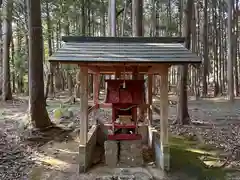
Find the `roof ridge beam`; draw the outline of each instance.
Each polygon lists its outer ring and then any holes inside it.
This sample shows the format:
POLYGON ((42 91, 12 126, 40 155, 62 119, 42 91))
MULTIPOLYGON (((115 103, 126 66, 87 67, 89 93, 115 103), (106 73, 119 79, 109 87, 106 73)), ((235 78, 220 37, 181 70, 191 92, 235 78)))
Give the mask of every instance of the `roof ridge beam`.
POLYGON ((63 36, 62 39, 62 41, 67 42, 77 42, 81 43, 90 42, 94 42, 111 43, 183 43, 185 42, 185 38, 183 37, 98 37, 80 36, 63 36))

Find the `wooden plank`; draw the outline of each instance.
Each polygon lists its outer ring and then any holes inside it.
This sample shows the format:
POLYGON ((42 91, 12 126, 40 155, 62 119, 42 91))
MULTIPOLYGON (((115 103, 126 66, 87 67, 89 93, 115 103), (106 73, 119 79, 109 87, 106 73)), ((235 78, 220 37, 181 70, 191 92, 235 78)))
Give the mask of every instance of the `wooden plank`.
POLYGON ((152 117, 153 119, 152 114, 152 108, 151 110, 152 102, 152 89, 153 79, 153 75, 148 75, 148 102, 149 106, 148 111, 148 115, 149 125, 152 125, 152 117))
POLYGON ((128 53, 132 54, 136 53, 145 54, 143 53, 156 54, 165 54, 170 53, 185 54, 195 54, 191 52, 191 51, 181 47, 176 48, 164 47, 158 47, 142 46, 144 47, 137 46, 131 47, 133 46, 126 47, 122 47, 118 46, 114 47, 89 47, 83 46, 85 47, 77 46, 66 46, 59 50, 55 52, 58 53, 68 53, 69 55, 69 52, 74 53, 82 53, 86 54, 91 53, 107 53, 111 54, 118 53, 122 54, 123 53, 128 53), (128 49, 131 48, 133 49, 128 49))
POLYGON ((134 58, 139 58, 146 59, 144 58, 151 59, 163 59, 168 58, 166 59, 173 58, 171 59, 176 58, 194 58, 198 57, 194 54, 189 53, 179 54, 174 53, 170 54, 146 54, 148 53, 140 55, 137 53, 129 54, 127 53, 123 54, 117 53, 113 54, 101 53, 96 54, 92 53, 87 54, 79 52, 80 53, 74 53, 76 54, 70 53, 57 53, 53 56, 56 57, 63 57, 68 58, 66 57, 82 58, 80 59, 87 58, 96 58, 100 59, 109 58, 117 59, 121 58, 125 58, 129 59, 134 58))
POLYGON ((169 151, 168 132, 168 69, 164 69, 164 71, 161 71, 160 82, 160 124, 160 144, 161 148, 160 157, 160 164, 162 169, 165 170, 169 170, 169 163, 170 159, 169 155, 169 151))
MULTIPOLYGON (((132 66, 113 66, 115 67, 111 66, 98 66, 100 72, 108 71, 111 72, 109 71, 115 72, 116 70, 122 72, 122 74, 125 70, 125 73, 129 73, 133 71, 134 67, 132 66)), ((148 71, 150 67, 146 66, 140 66, 139 69, 140 72, 146 72, 148 71)), ((91 67, 90 65, 89 67, 91 67)))
POLYGON ((201 63, 200 57, 199 59, 196 55, 196 57, 166 57, 146 58, 140 58, 116 57, 101 57, 103 58, 97 57, 84 57, 66 56, 51 56, 48 60, 51 62, 68 63, 72 64, 85 63, 99 63, 110 64, 127 63, 125 64, 137 63, 141 64, 148 63, 148 64, 153 63, 162 63, 177 64, 188 63, 186 64, 193 63, 201 63))
MULTIPOLYGON (((112 66, 108 65, 108 66, 105 65, 101 66, 97 66, 93 64, 89 64, 91 65, 86 65, 84 66, 88 67, 88 73, 91 74, 115 74, 116 72, 121 74, 122 73, 125 71, 126 75, 128 73, 131 73, 134 67, 132 66, 112 66)), ((140 66, 139 68, 138 66, 139 72, 140 73, 145 73, 149 71, 150 67, 148 66, 140 66)))
POLYGON ((100 73, 100 68, 95 66, 87 66, 88 68, 88 72, 93 74, 100 73))
MULTIPOLYGON (((100 107, 98 108, 112 108, 112 104, 110 103, 101 103, 97 105, 100 107)), ((145 109, 150 107, 150 105, 148 104, 142 104, 140 105, 139 106, 139 107, 144 108, 145 108, 145 109)))
POLYGON ((80 126, 80 144, 85 146, 87 142, 88 138, 88 68, 86 67, 81 67, 80 70, 80 80, 81 84, 80 89, 80 114, 81 112, 80 117, 81 117, 80 120, 81 121, 80 126))
POLYGON ((157 43, 183 43, 185 42, 185 38, 183 37, 96 37, 78 36, 63 36, 62 39, 62 41, 67 42, 101 42, 114 43, 133 42, 137 43, 141 42, 148 43, 152 42, 157 43))
POLYGON ((153 66, 151 68, 150 67, 147 73, 150 74, 160 74, 160 73, 165 71, 165 69, 167 69, 172 65, 168 64, 162 64, 153 66))
POLYGON ((107 53, 111 54, 115 54, 115 53, 123 55, 127 54, 132 55, 136 54, 137 53, 140 55, 150 54, 157 55, 161 54, 163 55, 171 53, 180 54, 192 54, 191 51, 190 51, 186 49, 171 49, 149 48, 151 47, 147 48, 143 47, 144 48, 124 49, 120 49, 122 50, 115 48, 105 48, 104 50, 99 47, 100 48, 94 48, 88 47, 90 48, 82 47, 65 47, 65 48, 58 50, 57 53, 62 54, 84 54, 107 54, 107 53))
POLYGON ((83 46, 88 47, 92 46, 99 47, 103 46, 110 47, 116 47, 121 46, 119 47, 132 46, 137 47, 150 46, 159 47, 163 46, 164 47, 180 47, 180 46, 184 47, 184 43, 169 43, 155 42, 145 43, 147 42, 137 43, 133 42, 129 43, 110 43, 106 42, 106 43, 93 42, 89 43, 77 42, 66 42, 62 47, 70 45, 71 46, 83 46))
POLYGON ((68 42, 62 45, 64 46, 61 47, 70 46, 82 46, 89 47, 93 46, 98 47, 104 46, 109 47, 118 47, 118 46, 122 47, 127 46, 139 47, 148 46, 146 47, 154 46, 155 48, 162 47, 171 47, 176 48, 174 47, 179 47, 183 46, 184 48, 184 43, 177 43, 179 42, 173 43, 166 43, 156 42, 144 43, 146 42, 138 43, 133 42, 129 43, 107 43, 109 42, 103 43, 93 42, 89 43, 77 42, 68 42))
POLYGON ((121 70, 117 69, 115 72, 115 79, 120 79, 121 77, 121 70))
MULTIPOLYGON (((100 74, 94 74, 93 77, 93 97, 94 105, 97 107, 98 107, 99 101, 99 96, 97 95, 99 95, 100 79, 100 74)), ((98 108, 95 108, 95 110, 93 112, 93 116, 97 124, 97 112, 98 108)))
POLYGON ((110 103, 101 103, 100 105, 99 103, 99 108, 112 108, 112 104, 110 103))
POLYGON ((133 69, 132 74, 132 78, 133 80, 137 80, 138 78, 139 70, 138 72, 139 68, 138 66, 134 66, 133 69))
POLYGON ((93 96, 94 104, 99 104, 99 99, 98 94, 99 90, 100 78, 100 74, 95 74, 93 77, 93 96))

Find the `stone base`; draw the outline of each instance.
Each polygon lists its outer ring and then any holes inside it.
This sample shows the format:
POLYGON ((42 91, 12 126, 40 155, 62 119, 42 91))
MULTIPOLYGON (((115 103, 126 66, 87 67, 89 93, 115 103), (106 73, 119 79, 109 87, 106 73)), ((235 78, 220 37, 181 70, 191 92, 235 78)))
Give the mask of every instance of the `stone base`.
POLYGON ((154 131, 153 134, 153 147, 154 151, 155 161, 157 167, 160 168, 165 171, 169 171, 170 167, 170 151, 169 146, 163 146, 160 142, 160 134, 154 131))
POLYGON ((117 141, 106 141, 104 142, 105 156, 105 163, 110 167, 116 167, 118 162, 118 156, 119 152, 118 143, 117 141))
POLYGON ((120 144, 120 152, 119 163, 131 167, 135 167, 142 166, 143 164, 142 147, 142 141, 140 140, 136 140, 132 141, 121 141, 120 144))
MULTIPOLYGON (((116 176, 109 176, 99 177, 95 179, 97 180, 140 180, 140 178, 138 177, 133 176, 135 175, 120 175, 116 176)), ((150 180, 153 178, 147 177, 141 177, 141 180, 150 180)))
POLYGON ((95 151, 96 151, 97 133, 98 126, 93 125, 89 131, 88 134, 88 143, 87 141, 86 145, 80 145, 79 148, 79 173, 87 172, 87 171, 91 166, 93 162, 94 158, 95 151))

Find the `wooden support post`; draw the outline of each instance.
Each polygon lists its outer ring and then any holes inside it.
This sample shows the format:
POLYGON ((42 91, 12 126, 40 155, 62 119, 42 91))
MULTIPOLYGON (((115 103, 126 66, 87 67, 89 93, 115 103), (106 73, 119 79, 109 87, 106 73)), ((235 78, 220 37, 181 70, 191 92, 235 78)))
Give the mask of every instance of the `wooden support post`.
POLYGON ((133 80, 137 80, 138 78, 138 67, 134 67, 132 74, 132 78, 133 80))
MULTIPOLYGON (((98 73, 94 75, 93 78, 93 99, 94 105, 98 105, 99 103, 99 95, 100 79, 100 74, 98 73)), ((93 111, 93 116, 96 121, 97 124, 97 116, 96 118, 98 108, 95 108, 93 111)))
POLYGON ((153 79, 153 75, 148 75, 148 105, 149 103, 148 111, 148 115, 149 125, 152 125, 152 91, 153 79))
POLYGON ((160 126, 161 130, 160 135, 160 150, 161 148, 160 157, 160 165, 163 170, 169 170, 169 160, 170 162, 169 152, 168 133, 168 68, 160 70, 162 71, 160 75, 160 117, 160 126))
POLYGON ((108 85, 107 87, 107 82, 105 80, 110 79, 109 76, 110 75, 104 75, 104 80, 105 88, 104 87, 105 90, 104 91, 105 95, 104 102, 106 102, 107 95, 108 85))
POLYGON ((80 67, 80 84, 81 82, 80 91, 80 103, 81 101, 80 108, 80 122, 81 120, 80 127, 80 144, 84 146, 86 145, 88 138, 88 68, 86 67, 80 67))
POLYGON ((121 71, 117 70, 116 72, 115 70, 115 79, 121 79, 121 71))

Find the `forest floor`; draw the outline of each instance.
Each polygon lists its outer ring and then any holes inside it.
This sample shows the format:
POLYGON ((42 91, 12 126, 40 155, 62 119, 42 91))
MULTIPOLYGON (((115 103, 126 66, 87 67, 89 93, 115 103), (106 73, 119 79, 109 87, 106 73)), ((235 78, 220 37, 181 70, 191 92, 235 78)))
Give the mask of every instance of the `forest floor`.
MULTIPOLYGON (((78 152, 79 104, 70 105, 65 103, 61 108, 66 110, 67 114, 64 118, 60 118, 62 112, 59 112, 61 102, 65 101, 64 97, 59 97, 54 100, 49 100, 47 108, 53 122, 62 128, 54 128, 50 131, 43 134, 28 129, 28 116, 27 118, 28 103, 26 97, 19 98, 16 100, 0 104, 0 180, 13 180, 17 179, 22 180, 26 179, 35 180, 53 180, 90 179, 93 173, 80 177, 77 175, 78 169, 78 152), (67 113, 70 111, 75 113, 67 113)), ((189 99, 189 113, 191 118, 194 123, 188 126, 170 125, 170 142, 172 145, 171 151, 172 155, 171 162, 175 168, 171 176, 175 176, 180 170, 184 175, 184 180, 186 175, 191 176, 189 179, 197 179, 201 180, 208 179, 218 179, 219 174, 223 178, 227 172, 233 178, 227 178, 235 180, 240 179, 240 175, 238 171, 240 168, 240 100, 237 99, 233 104, 229 104, 223 97, 217 98, 197 100, 189 99), (187 153, 181 149, 188 149, 187 153), (178 148, 172 148, 178 145, 178 148)), ((171 105, 169 109, 170 118, 170 122, 176 118, 176 105, 171 105)), ((106 168, 101 170, 97 167, 91 172, 99 173, 113 171, 106 168)), ((158 128, 159 122, 159 116, 155 114, 154 119, 155 126, 158 128)), ((157 98, 153 103, 159 104, 157 98)), ((136 171, 143 171, 143 169, 138 169, 136 171)), ((106 119, 109 114, 105 113, 106 119)), ((178 178, 171 177, 171 180, 178 178)))

